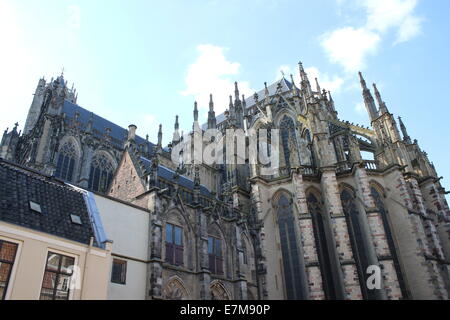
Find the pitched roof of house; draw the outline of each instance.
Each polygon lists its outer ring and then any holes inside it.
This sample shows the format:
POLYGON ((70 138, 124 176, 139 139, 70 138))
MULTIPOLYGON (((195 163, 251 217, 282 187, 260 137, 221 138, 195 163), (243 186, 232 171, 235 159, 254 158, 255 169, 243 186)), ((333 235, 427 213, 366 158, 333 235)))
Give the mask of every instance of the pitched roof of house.
POLYGON ((81 243, 90 244, 90 238, 94 236, 90 218, 83 194, 61 181, 6 161, 0 158, 0 221, 6 222, 81 243), (79 219, 78 223, 74 222, 79 219))

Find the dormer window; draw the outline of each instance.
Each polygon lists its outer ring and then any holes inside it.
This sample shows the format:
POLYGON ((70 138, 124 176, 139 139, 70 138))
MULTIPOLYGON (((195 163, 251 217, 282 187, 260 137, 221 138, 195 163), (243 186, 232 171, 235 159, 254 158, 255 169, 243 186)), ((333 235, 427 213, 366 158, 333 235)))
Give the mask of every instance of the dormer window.
POLYGON ((31 210, 38 213, 42 213, 41 206, 39 204, 32 201, 30 201, 29 204, 31 210))
POLYGON ((81 219, 80 216, 72 214, 70 216, 71 222, 78 225, 82 225, 81 219))

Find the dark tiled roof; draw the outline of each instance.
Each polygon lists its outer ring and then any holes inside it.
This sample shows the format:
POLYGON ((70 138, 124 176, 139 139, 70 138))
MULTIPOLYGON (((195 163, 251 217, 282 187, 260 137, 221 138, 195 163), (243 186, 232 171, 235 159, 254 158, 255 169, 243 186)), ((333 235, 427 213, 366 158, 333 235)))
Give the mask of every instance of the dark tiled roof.
MULTIPOLYGON (((164 166, 160 165, 159 164, 158 171, 158 176, 168 181, 174 182, 173 175, 174 177, 175 172, 172 170, 164 166)), ((191 179, 184 176, 180 176, 178 180, 178 182, 181 186, 186 188, 190 190, 194 190, 194 183, 191 179)), ((212 197, 212 196, 209 190, 203 185, 201 185, 200 188, 200 194, 205 196, 208 197, 212 197)), ((144 157, 140 157, 145 167, 148 172, 150 171, 151 164, 151 160, 148 159, 144 157)))
POLYGON ((85 244, 89 244, 90 240, 94 235, 91 225, 88 211, 82 194, 69 186, 58 180, 18 166, 0 159, 0 221, 2 221, 67 239, 85 244), (30 209, 30 201, 34 202, 40 205, 42 212, 41 214, 30 209), (79 216, 81 220, 81 225, 76 224, 71 221, 70 214, 79 216))
MULTIPOLYGON (((64 101, 63 111, 66 115, 67 122, 75 117, 75 113, 78 112, 79 116, 78 120, 80 123, 81 129, 85 130, 90 119, 92 114, 93 124, 93 133, 96 137, 101 138, 105 132, 105 128, 111 128, 111 136, 113 145, 122 150, 123 145, 127 138, 128 134, 128 130, 121 127, 104 118, 97 115, 67 100, 64 101)), ((147 140, 139 136, 136 136, 136 141, 137 145, 144 145, 148 143, 149 151, 152 151, 154 144, 146 141, 147 140)))

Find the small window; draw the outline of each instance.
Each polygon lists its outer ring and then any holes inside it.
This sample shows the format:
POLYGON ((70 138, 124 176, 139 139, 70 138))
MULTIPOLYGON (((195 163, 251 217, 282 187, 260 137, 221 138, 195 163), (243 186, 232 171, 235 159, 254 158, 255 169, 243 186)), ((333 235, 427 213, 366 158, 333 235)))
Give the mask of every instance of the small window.
POLYGON ((70 292, 70 284, 72 276, 75 258, 51 252, 49 252, 47 258, 47 262, 41 289, 40 300, 68 300, 70 292))
POLYGON ((41 213, 42 213, 41 206, 38 204, 32 201, 29 202, 30 208, 30 209, 36 212, 41 213))
POLYGON ((11 274, 15 259, 18 245, 17 244, 4 241, 0 240, 0 300, 5 299, 11 274))
POLYGON ((71 214, 70 216, 71 220, 71 222, 75 224, 82 225, 81 219, 80 216, 71 214))
POLYGON ((126 283, 127 261, 117 259, 113 259, 112 273, 111 282, 119 284, 126 284, 126 283))

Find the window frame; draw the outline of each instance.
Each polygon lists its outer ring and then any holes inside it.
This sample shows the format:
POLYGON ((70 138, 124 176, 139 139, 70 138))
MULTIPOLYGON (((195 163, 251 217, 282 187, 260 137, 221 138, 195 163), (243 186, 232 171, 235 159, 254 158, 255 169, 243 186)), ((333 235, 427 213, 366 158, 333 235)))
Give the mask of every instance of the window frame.
POLYGON ((11 268, 9 272, 8 278, 6 282, 5 287, 3 294, 3 296, 0 296, 0 301, 5 300, 9 300, 13 286, 13 285, 15 278, 16 271, 18 263, 17 262, 19 258, 20 260, 21 246, 22 242, 4 237, 0 237, 0 243, 4 242, 16 245, 16 250, 13 263, 9 262, 0 260, 0 262, 11 264, 11 268))
MULTIPOLYGON (((55 250, 51 248, 48 248, 45 258, 43 273, 40 290, 39 296, 39 300, 41 300, 42 290, 45 278, 45 275, 47 271, 48 259, 50 254, 56 254, 60 256, 69 258, 73 259, 73 265, 74 267, 70 276, 69 287, 67 291, 68 292, 66 300, 73 300, 73 295, 75 290, 70 290, 70 284, 78 280, 77 277, 79 276, 75 270, 78 266, 78 256, 65 252, 59 250, 55 250)), ((60 257, 58 268, 57 277, 55 283, 57 284, 61 274, 68 275, 67 273, 61 273, 62 260, 60 257)), ((52 301, 56 301, 55 296, 57 285, 53 290, 53 297, 52 301)), ((54 273, 54 271, 48 271, 54 273)), ((47 289, 49 288, 44 288, 47 289)))
POLYGON ((119 284, 122 285, 126 285, 127 275, 128 265, 128 261, 126 260, 115 258, 113 258, 111 272, 111 280, 110 278, 111 283, 119 284), (123 280, 122 278, 117 281, 115 281, 114 276, 114 269, 115 261, 120 261, 120 264, 124 266, 121 273, 121 277, 123 277, 123 280))
POLYGON ((219 275, 224 275, 224 259, 223 246, 224 242, 222 238, 216 236, 208 235, 208 251, 209 265, 209 269, 212 274, 219 275), (219 242, 220 246, 219 254, 216 253, 218 253, 217 242, 218 244, 219 242), (211 242, 212 244, 212 253, 210 250, 210 244, 211 242), (218 265, 222 266, 220 267, 222 268, 218 268, 218 265), (210 243, 210 238, 212 240, 210 243))
POLYGON ((165 227, 165 262, 175 266, 184 266, 184 228, 180 226, 170 222, 166 222, 165 227), (180 237, 180 244, 177 244, 177 235, 176 230, 181 230, 180 237), (177 258, 177 251, 181 251, 181 263, 177 258), (171 241, 168 241, 168 227, 171 227, 170 238, 171 241), (171 251, 171 255, 167 254, 169 253, 168 247, 171 251))

